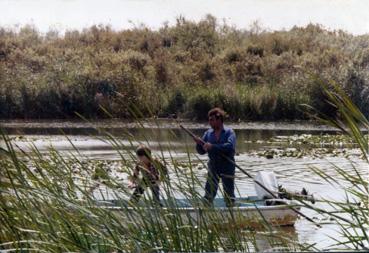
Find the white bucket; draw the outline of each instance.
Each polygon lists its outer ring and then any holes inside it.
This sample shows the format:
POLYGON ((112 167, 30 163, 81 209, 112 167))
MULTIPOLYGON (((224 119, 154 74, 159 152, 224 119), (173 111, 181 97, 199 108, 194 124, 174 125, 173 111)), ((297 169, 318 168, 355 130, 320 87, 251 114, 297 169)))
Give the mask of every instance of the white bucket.
MULTIPOLYGON (((277 196, 278 196, 278 182, 274 172, 263 171, 259 171, 256 175, 254 179, 265 187, 277 196)), ((256 183, 254 183, 256 192, 259 199, 264 199, 275 198, 268 192, 259 185, 256 183)))

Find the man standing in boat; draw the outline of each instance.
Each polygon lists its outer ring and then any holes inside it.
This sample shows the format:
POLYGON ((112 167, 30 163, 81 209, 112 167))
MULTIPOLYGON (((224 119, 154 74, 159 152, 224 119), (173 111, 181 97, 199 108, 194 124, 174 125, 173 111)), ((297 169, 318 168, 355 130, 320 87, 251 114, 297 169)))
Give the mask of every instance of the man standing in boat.
POLYGON ((225 112, 219 108, 213 108, 208 113, 208 119, 210 127, 204 134, 202 138, 194 137, 194 141, 196 142, 196 148, 198 153, 203 154, 207 153, 209 158, 207 180, 205 187, 205 197, 204 195, 205 204, 211 205, 216 195, 220 179, 222 180, 222 182, 225 198, 226 205, 229 207, 233 206, 235 201, 235 196, 234 192, 235 188, 234 180, 235 170, 234 156, 235 154, 236 136, 233 130, 224 126, 225 112))

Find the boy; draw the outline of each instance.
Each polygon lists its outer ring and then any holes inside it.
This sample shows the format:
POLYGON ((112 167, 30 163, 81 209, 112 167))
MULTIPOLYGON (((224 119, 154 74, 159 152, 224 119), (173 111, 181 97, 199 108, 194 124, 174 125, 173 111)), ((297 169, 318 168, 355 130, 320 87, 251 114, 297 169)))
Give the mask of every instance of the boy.
POLYGON ((160 181, 164 181, 168 173, 166 168, 159 160, 152 157, 151 154, 151 150, 147 147, 142 145, 137 148, 136 153, 138 160, 138 162, 134 170, 130 181, 129 188, 135 188, 135 189, 130 199, 130 202, 137 203, 147 187, 151 189, 153 197, 155 203, 161 206, 160 199, 159 187, 160 181), (141 171, 142 179, 138 178, 141 171))

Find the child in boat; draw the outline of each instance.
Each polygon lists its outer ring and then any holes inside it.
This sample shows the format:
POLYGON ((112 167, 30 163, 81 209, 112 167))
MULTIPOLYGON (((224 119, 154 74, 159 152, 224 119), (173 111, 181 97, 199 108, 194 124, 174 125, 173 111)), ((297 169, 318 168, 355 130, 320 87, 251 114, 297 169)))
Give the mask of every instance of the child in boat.
POLYGON ((160 193, 159 185, 161 181, 164 181, 168 173, 166 168, 159 160, 152 157, 151 154, 151 150, 147 147, 142 145, 137 148, 136 153, 138 160, 137 164, 134 170, 128 187, 135 189, 130 199, 130 203, 137 203, 144 192, 146 188, 150 188, 152 192, 153 199, 155 203, 160 205, 160 193), (138 178, 141 172, 142 178, 138 178))

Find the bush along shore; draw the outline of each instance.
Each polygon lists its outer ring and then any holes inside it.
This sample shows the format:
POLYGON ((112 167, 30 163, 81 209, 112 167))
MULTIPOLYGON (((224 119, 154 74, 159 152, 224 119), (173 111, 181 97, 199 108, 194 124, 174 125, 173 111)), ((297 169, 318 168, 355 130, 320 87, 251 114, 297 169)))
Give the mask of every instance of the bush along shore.
POLYGON ((152 30, 144 26, 139 26, 132 29, 116 31, 107 26, 94 26, 82 31, 67 30, 63 35, 51 30, 45 34, 40 34, 34 26, 24 26, 16 31, 0 27, 0 119, 76 118, 76 112, 87 118, 99 118, 106 117, 103 107, 115 118, 131 118, 130 107, 135 106, 144 116, 153 115, 164 117, 174 114, 194 120, 202 119, 213 105, 222 107, 229 113, 231 120, 283 120, 306 119, 306 115, 300 109, 300 104, 308 104, 329 115, 335 109, 325 103, 326 99, 320 83, 311 76, 318 75, 325 80, 334 80, 338 82, 367 118, 369 114, 369 35, 356 36, 340 31, 330 31, 318 25, 311 24, 305 27, 295 27, 287 31, 268 31, 255 24, 247 30, 241 30, 219 22, 211 15, 198 22, 193 22, 180 17, 174 26, 163 25, 159 30, 152 30))

